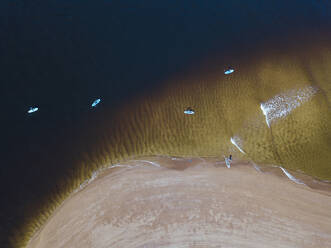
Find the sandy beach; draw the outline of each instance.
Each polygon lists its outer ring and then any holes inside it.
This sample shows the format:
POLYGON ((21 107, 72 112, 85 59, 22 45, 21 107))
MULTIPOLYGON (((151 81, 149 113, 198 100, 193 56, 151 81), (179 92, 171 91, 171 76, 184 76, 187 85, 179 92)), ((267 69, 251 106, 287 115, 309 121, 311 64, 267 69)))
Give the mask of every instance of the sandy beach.
POLYGON ((142 159, 120 164, 103 172, 92 182, 66 200, 53 215, 42 229, 31 241, 27 247, 45 247, 51 248, 60 247, 209 247, 331 247, 331 197, 320 193, 304 185, 296 184, 285 177, 270 173, 261 173, 248 162, 234 161, 230 169, 226 167, 224 162, 213 159, 203 159, 160 158, 152 160, 142 159))
POLYGON ((225 166, 225 162, 209 159, 158 158, 153 160, 149 159, 133 160, 116 166, 103 172, 92 182, 66 200, 53 215, 42 229, 29 243, 28 247, 137 247, 331 247, 331 197, 302 185, 296 184, 285 177, 270 173, 261 173, 248 163, 234 160, 230 169, 225 166))

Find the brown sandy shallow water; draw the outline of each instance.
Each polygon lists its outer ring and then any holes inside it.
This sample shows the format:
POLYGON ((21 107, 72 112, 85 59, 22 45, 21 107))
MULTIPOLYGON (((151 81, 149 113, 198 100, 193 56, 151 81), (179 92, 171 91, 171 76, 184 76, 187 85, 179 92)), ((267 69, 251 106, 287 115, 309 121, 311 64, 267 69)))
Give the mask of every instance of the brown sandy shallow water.
POLYGON ((127 161, 103 171, 92 181, 74 193, 58 208, 39 232, 33 238, 27 246, 36 248, 43 247, 166 247, 331 247, 331 201, 329 185, 302 177, 300 178, 306 185, 294 183, 280 173, 280 168, 261 167, 259 172, 251 162, 234 160, 230 169, 226 167, 224 162, 215 158, 195 158, 155 157, 127 161))

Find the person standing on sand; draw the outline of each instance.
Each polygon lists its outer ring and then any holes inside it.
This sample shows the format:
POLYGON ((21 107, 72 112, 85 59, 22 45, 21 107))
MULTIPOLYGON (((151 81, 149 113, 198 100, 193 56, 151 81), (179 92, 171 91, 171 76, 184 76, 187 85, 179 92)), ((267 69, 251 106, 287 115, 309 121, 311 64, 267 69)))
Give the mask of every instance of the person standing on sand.
POLYGON ((232 155, 230 154, 229 158, 228 158, 224 156, 225 161, 227 168, 230 168, 231 166, 232 159, 232 155))

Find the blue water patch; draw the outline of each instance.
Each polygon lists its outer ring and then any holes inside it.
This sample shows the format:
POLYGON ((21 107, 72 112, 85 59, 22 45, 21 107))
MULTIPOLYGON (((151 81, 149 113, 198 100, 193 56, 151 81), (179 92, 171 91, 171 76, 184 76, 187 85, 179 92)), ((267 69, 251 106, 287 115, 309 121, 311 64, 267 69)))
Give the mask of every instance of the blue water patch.
POLYGON ((31 108, 27 111, 29 115, 30 114, 33 113, 39 110, 39 108, 37 107, 29 107, 31 108))
POLYGON ((95 100, 91 105, 91 107, 96 107, 101 101, 101 99, 99 98, 95 100))

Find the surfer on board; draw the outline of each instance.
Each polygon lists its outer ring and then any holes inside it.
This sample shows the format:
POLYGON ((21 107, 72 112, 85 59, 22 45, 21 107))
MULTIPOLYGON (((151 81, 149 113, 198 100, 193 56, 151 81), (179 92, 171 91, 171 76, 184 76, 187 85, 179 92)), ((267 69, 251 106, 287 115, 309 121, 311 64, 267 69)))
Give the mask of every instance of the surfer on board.
POLYGON ((195 111, 190 107, 189 107, 184 110, 184 114, 191 115, 195 114, 195 111))

